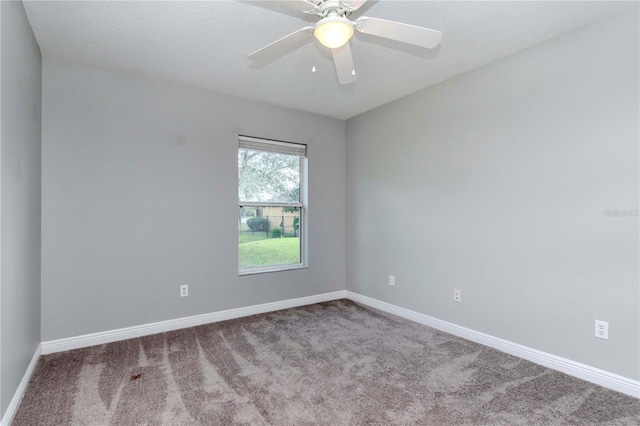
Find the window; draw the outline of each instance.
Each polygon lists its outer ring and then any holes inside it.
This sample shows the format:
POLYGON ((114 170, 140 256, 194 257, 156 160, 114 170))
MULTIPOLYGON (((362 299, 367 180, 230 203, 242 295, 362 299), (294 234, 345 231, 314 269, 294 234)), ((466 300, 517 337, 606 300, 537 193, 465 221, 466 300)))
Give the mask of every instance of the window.
POLYGON ((239 205, 238 228, 238 248, 239 270, 240 275, 300 268, 305 266, 304 238, 305 234, 305 212, 304 207, 306 146, 304 145, 240 136, 238 147, 238 189, 239 205))

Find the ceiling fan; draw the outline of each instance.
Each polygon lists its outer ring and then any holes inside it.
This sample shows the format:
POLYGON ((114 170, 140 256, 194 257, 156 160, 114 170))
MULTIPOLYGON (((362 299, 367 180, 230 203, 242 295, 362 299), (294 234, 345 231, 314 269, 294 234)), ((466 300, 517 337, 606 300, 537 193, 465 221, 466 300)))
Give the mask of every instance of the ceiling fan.
POLYGON ((443 36, 440 31, 398 22, 364 16, 357 18, 354 22, 348 19, 349 15, 360 8, 368 0, 289 0, 281 3, 291 8, 310 15, 316 15, 321 18, 314 26, 306 26, 250 54, 248 58, 255 61, 266 61, 279 56, 282 52, 305 40, 311 40, 311 33, 323 45, 331 49, 334 63, 339 83, 343 85, 354 82, 356 77, 352 54, 349 42, 354 34, 354 29, 362 33, 419 46, 425 48, 435 48, 440 42, 443 36))

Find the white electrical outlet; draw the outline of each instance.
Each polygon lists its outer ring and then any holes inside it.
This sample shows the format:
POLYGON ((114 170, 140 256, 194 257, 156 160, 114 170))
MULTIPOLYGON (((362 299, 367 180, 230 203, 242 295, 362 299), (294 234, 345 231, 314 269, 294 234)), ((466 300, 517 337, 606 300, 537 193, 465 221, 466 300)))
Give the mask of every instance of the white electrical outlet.
POLYGON ((389 278, 389 286, 395 286, 395 277, 394 275, 390 275, 389 278))
POLYGON ((608 340, 609 326, 608 322, 597 320, 595 322, 595 337, 603 339, 608 340))
POLYGON ((181 285, 180 288, 180 297, 183 297, 188 296, 188 285, 181 285))
POLYGON ((454 302, 462 303, 461 302, 461 290, 457 289, 454 289, 454 302))

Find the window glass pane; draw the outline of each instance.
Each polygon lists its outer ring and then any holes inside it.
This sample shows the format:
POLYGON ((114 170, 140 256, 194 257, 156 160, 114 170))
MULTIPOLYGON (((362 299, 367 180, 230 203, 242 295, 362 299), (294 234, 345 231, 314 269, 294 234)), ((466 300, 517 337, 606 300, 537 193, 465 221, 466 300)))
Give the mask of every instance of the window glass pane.
POLYGON ((297 264, 301 263, 300 238, 300 207, 261 206, 259 207, 240 207, 238 224, 239 228, 238 239, 239 268, 241 269, 267 266, 297 264))
POLYGON ((267 202, 300 203, 300 168, 301 158, 297 156, 240 148, 238 152, 239 192, 239 200, 246 202, 267 202))

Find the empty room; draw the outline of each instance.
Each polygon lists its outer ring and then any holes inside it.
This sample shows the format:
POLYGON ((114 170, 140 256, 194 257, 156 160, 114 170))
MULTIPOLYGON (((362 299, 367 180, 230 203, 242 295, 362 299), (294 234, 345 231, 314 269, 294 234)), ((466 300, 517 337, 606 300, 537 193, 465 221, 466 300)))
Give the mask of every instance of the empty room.
POLYGON ((399 1, 384 0, 196 1, 14 1, 0 1, 0 423, 7 425, 640 425, 640 5, 638 1, 399 1))

